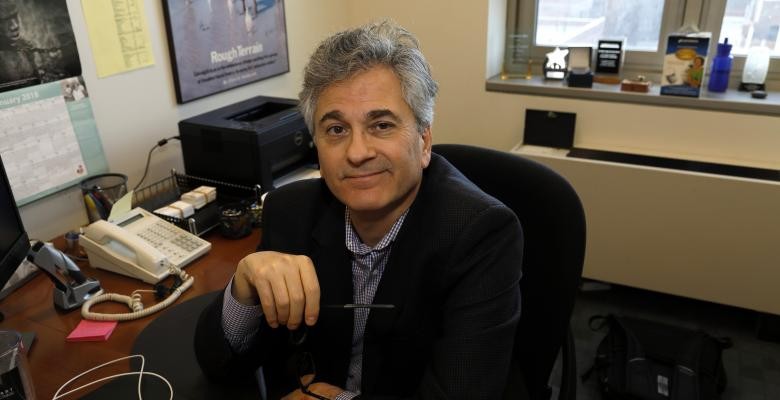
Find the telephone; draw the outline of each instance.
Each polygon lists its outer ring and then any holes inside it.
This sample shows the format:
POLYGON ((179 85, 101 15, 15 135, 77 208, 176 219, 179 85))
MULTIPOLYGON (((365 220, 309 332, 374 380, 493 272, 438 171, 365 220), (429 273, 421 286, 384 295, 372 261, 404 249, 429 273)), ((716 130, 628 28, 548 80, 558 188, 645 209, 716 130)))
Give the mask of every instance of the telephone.
POLYGON ((151 284, 157 283, 169 276, 173 270, 179 270, 211 249, 210 243, 168 222, 141 208, 135 208, 112 222, 101 220, 95 222, 83 229, 80 243, 87 253, 91 266, 136 278, 151 284))

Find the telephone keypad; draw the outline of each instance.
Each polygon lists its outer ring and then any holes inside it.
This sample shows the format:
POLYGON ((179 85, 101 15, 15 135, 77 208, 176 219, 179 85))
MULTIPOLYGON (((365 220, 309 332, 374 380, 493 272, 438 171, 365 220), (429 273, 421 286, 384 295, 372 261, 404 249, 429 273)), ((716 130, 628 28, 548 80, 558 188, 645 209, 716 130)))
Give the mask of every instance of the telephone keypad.
POLYGON ((191 253, 203 245, 205 241, 188 233, 181 233, 178 228, 163 220, 156 221, 142 231, 137 233, 137 235, 163 253, 173 264, 177 264, 191 253))

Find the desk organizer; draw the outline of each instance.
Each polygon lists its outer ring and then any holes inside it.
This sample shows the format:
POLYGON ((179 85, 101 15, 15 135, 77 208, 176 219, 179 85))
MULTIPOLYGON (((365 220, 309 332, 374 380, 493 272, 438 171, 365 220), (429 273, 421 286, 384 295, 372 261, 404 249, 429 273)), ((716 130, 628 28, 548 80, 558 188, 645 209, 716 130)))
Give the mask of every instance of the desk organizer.
POLYGON ((220 181, 181 174, 172 169, 170 176, 135 191, 133 195, 133 207, 140 207, 151 212, 180 199, 182 194, 203 185, 215 187, 217 191, 217 199, 196 210, 192 216, 183 219, 155 213, 155 215, 196 235, 201 236, 212 229, 220 225, 220 206, 226 204, 243 203, 248 206, 260 200, 260 185, 255 185, 254 187, 234 184, 220 181))

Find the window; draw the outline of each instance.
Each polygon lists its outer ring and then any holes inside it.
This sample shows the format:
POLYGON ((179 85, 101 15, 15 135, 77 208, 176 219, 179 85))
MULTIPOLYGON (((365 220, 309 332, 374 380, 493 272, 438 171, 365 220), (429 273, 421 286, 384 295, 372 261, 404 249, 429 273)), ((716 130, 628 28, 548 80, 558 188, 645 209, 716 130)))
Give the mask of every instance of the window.
POLYGON ((534 41, 538 46, 591 46, 602 38, 626 38, 627 49, 656 52, 658 47, 663 10, 664 0, 649 0, 638 2, 622 2, 598 0, 589 0, 573 2, 565 0, 539 0, 534 41))
POLYGON ((773 57, 768 81, 780 81, 780 0, 533 0, 509 0, 505 71, 511 74, 524 74, 530 61, 535 66, 540 65, 546 54, 556 47, 583 46, 595 47, 599 39, 625 38, 626 50, 624 75, 643 74, 655 79, 655 75, 660 74, 668 34, 678 31, 683 27, 697 27, 712 34, 710 55, 714 54, 715 44, 727 38, 733 44, 734 66, 732 70, 732 81, 737 83, 749 48, 755 46, 764 46, 770 49, 773 57))
POLYGON ((778 29, 780 25, 780 0, 727 0, 720 32, 720 38, 729 38, 729 42, 733 44, 732 52, 736 55, 746 55, 749 48, 753 46, 763 46, 770 49, 773 56, 780 57, 780 41, 778 41, 778 29))

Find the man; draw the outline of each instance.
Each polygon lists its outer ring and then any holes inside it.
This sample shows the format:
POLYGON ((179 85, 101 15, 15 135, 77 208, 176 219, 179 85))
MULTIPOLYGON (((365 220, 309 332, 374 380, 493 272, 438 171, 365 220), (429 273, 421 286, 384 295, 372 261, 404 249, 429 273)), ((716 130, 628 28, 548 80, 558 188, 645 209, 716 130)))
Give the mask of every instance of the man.
POLYGON ((0 0, 0 90, 6 90, 38 83, 38 78, 33 46, 27 41, 21 37, 21 27, 16 0, 0 0))
POLYGON ((506 206, 482 192, 442 158, 431 153, 431 126, 437 86, 413 35, 395 24, 382 22, 342 32, 322 42, 306 67, 300 107, 318 149, 322 179, 293 183, 270 193, 264 203, 262 250, 243 259, 226 291, 201 314, 195 340, 196 354, 202 368, 210 378, 227 381, 248 375, 261 365, 270 397, 291 399, 414 398, 494 399, 500 397, 506 382, 520 308, 519 282, 523 240, 518 220, 506 206), (343 304, 374 304, 378 309, 344 309, 343 304))

